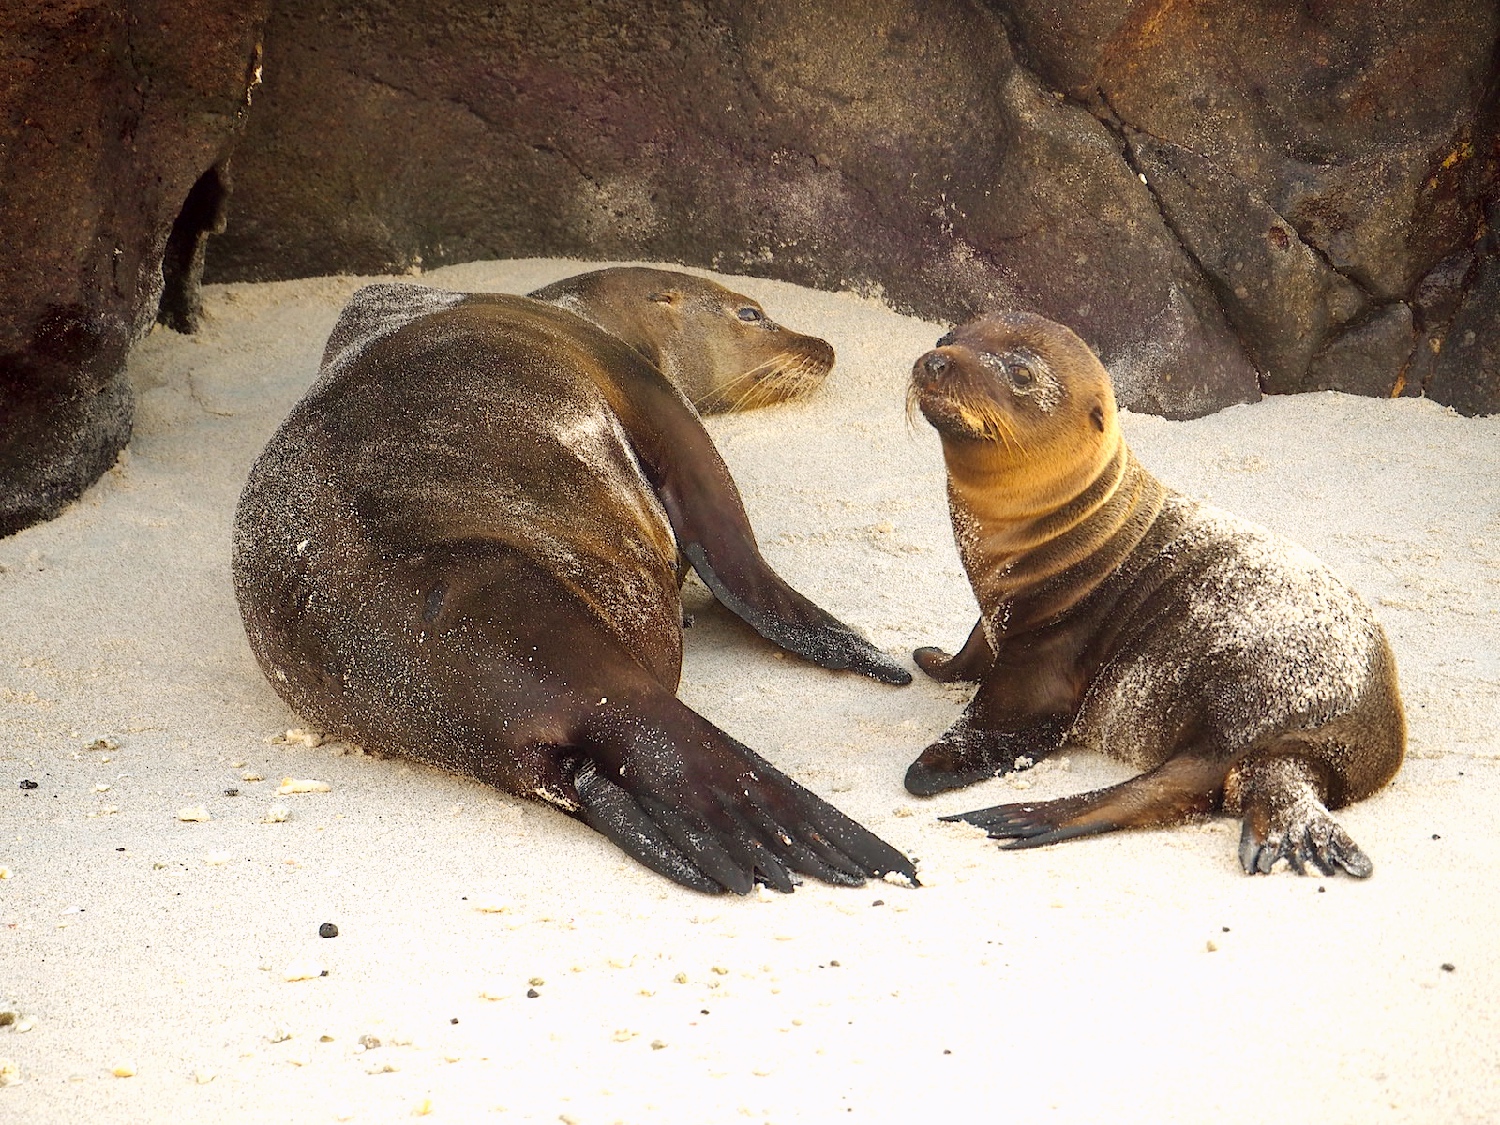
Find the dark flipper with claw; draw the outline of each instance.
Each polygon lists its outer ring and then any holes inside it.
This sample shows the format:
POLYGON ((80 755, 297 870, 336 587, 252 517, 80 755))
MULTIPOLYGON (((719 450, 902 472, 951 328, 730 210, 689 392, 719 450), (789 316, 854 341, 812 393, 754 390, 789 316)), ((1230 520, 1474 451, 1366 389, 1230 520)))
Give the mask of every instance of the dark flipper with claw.
POLYGON ((1341 870, 1356 878, 1368 878, 1373 872, 1373 864, 1325 808, 1326 783, 1319 767, 1303 756, 1274 754, 1247 761, 1239 769, 1243 825, 1238 854, 1246 874, 1267 874, 1283 857, 1297 874, 1307 874, 1312 868, 1330 876, 1341 870))
POLYGON ((765 564, 752 544, 746 545, 755 555, 751 568, 742 557, 736 569, 724 569, 730 580, 723 578, 699 542, 680 542, 681 550, 718 600, 769 641, 828 669, 856 671, 882 682, 900 685, 910 684, 913 676, 901 664, 789 586, 765 564))
POLYGON ((633 857, 684 886, 709 893, 748 893, 758 881, 784 893, 792 890, 799 874, 837 885, 855 885, 893 872, 916 885, 915 867, 903 854, 789 778, 670 696, 650 701, 645 712, 603 714, 584 735, 573 779, 583 818, 633 857))
POLYGON ((1217 805, 1223 773, 1222 767, 1188 758, 1175 758, 1145 774, 1112 787, 1045 802, 1007 804, 942 818, 949 821, 964 821, 984 828, 992 838, 1010 840, 1010 848, 1031 848, 1118 829, 1166 826, 1209 812, 1217 805))
POLYGON ((1373 872, 1373 863, 1325 810, 1321 816, 1284 833, 1274 832, 1262 839, 1249 818, 1244 819, 1239 850, 1241 864, 1247 874, 1268 874, 1279 859, 1285 858, 1296 873, 1305 875, 1314 868, 1326 875, 1335 875, 1340 869, 1355 878, 1368 878, 1373 872))

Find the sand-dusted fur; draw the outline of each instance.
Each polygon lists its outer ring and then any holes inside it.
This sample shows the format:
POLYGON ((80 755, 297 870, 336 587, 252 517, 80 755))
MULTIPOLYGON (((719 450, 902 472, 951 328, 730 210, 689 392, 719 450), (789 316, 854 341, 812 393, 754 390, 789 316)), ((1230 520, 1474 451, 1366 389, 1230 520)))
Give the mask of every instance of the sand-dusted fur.
POLYGON ((1368 875, 1372 864, 1327 812, 1385 786, 1404 759, 1405 725, 1391 650, 1369 607, 1311 554, 1262 528, 1170 491, 1141 467, 1120 435, 1110 376, 1072 331, 1032 314, 1002 313, 976 319, 946 336, 914 365, 909 400, 941 433, 955 537, 982 615, 959 654, 921 648, 914 658, 935 679, 979 681, 980 688, 961 718, 911 765, 905 782, 911 791, 927 795, 1031 764, 1061 749, 1094 749, 1141 768, 1141 776, 1111 788, 1051 802, 1003 805, 961 816, 1021 848, 1119 828, 1169 824, 1219 810, 1244 818, 1240 856, 1246 872, 1265 872, 1283 856, 1295 869, 1368 875))
MULTIPOLYGON (((253 464, 236 516, 233 571, 248 638, 267 676, 295 711, 331 734, 461 772, 511 792, 548 801, 592 825, 654 869, 696 890, 747 892, 757 879, 790 891, 793 870, 840 884, 913 868, 904 856, 785 776, 675 698, 682 658, 679 579, 690 564, 726 605, 769 639, 827 667, 852 668, 889 682, 909 682, 910 674, 783 582, 762 559, 727 468, 682 393, 638 351, 577 314, 527 297, 450 293, 409 285, 376 285, 356 292, 328 340, 321 375, 253 464)), ((690 368, 703 338, 659 326, 645 330, 653 353, 690 368)))
POLYGON ((610 267, 563 280, 533 292, 531 297, 577 313, 635 349, 672 380, 702 414, 749 409, 807 396, 820 386, 834 365, 834 350, 826 341, 787 329, 770 318, 759 303, 712 281, 683 273, 646 267, 610 267))

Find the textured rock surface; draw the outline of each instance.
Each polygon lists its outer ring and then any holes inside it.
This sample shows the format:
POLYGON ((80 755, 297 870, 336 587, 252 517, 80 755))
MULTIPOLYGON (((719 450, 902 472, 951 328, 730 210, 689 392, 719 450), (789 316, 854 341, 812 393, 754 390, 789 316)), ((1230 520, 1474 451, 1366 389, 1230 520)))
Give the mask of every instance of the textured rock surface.
POLYGON ((1102 352, 1128 406, 1175 416, 1199 414, 1260 395, 1330 387, 1370 394, 1427 394, 1471 413, 1500 411, 1495 366, 1496 264, 1484 210, 1500 197, 1500 8, 1467 0, 1245 4, 1237 0, 879 0, 855 6, 823 0, 354 0, 112 0, 59 0, 0 13, 0 228, 12 267, 0 281, 7 313, 0 325, 0 533, 56 508, 107 466, 129 433, 129 396, 117 378, 125 350, 155 315, 190 330, 199 271, 220 280, 402 271, 458 261, 539 254, 676 261, 879 294, 899 308, 954 321, 985 307, 1020 304, 1070 324, 1102 352), (245 112, 263 23, 267 82, 245 112), (248 116, 230 184, 226 155, 248 116))
POLYGON ((382 8, 381 25, 330 2, 279 6, 268 27, 266 87, 236 165, 237 186, 229 231, 209 246, 212 277, 273 278, 335 269, 368 271, 532 252, 672 260, 881 293, 896 306, 955 320, 986 306, 1020 303, 1074 325, 1109 358, 1130 405, 1174 414, 1200 413, 1258 396, 1255 373, 1196 266, 1164 224, 1150 192, 1123 159, 1121 139, 1085 108, 1058 97, 1016 62, 1002 21, 980 3, 889 0, 861 5, 794 3, 512 5, 492 20, 489 4, 452 0, 422 9, 382 8))
MULTIPOLYGON (((9 4, 0 10, 0 248, 6 267, 0 274, 0 526, 4 535, 55 513, 111 465, 130 434, 131 396, 120 374, 127 348, 156 318, 163 289, 162 258, 174 223, 193 185, 222 161, 244 118, 266 4, 205 0, 60 1, 43 4, 9 4)), ((182 229, 188 269, 171 277, 180 304, 191 314, 192 267, 202 232, 182 229)))
MULTIPOLYGON (((1021 304, 1072 324, 1104 354, 1129 405, 1172 415, 1201 413, 1260 393, 1333 387, 1370 393, 1419 393, 1434 376, 1432 339, 1448 327, 1413 305, 1419 285, 1482 234, 1482 204, 1496 195, 1496 10, 1464 0, 1395 0, 1387 4, 1247 5, 1234 1, 885 0, 857 6, 791 0, 503 5, 454 0, 428 5, 317 2, 278 6, 267 30, 267 87, 240 158, 231 229, 210 247, 211 275, 228 279, 412 268, 486 256, 551 253, 674 260, 880 293, 898 307, 949 320, 995 304, 1021 304)), ((1453 308, 1479 274, 1465 269, 1453 308)))

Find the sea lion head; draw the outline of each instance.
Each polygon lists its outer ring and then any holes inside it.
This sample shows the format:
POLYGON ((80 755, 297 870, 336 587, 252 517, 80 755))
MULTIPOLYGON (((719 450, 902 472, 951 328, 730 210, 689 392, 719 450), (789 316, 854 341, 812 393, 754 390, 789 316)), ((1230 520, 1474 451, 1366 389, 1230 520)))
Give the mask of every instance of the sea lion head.
POLYGON ((909 411, 919 410, 940 434, 951 477, 981 477, 987 489, 999 483, 1041 486, 1051 482, 1071 488, 1092 477, 1116 455, 1120 441, 1114 395, 1109 374, 1086 344, 1072 330, 1035 314, 1011 311, 985 314, 954 329, 915 362, 908 391, 909 411))
POLYGON ((752 408, 809 395, 821 384, 834 364, 834 349, 825 340, 791 331, 772 320, 758 302, 709 280, 680 272, 641 267, 612 267, 564 280, 531 295, 583 316, 641 353, 677 385, 700 412, 711 413, 752 408))

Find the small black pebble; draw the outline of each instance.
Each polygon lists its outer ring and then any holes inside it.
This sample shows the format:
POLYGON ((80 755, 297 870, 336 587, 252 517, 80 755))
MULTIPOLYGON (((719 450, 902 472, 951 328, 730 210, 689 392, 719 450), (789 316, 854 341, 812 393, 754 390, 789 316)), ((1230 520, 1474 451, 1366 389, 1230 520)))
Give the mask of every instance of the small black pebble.
POLYGON ((871 905, 876 907, 884 905, 884 899, 875 899, 871 905))
POLYGON ((1221 927, 1222 932, 1226 933, 1231 932, 1230 927, 1226 926, 1221 927))
POLYGON ((829 964, 831 968, 832 967, 841 967, 840 961, 836 960, 830 960, 829 964))
POLYGON ((952 1053, 951 1049, 944 1049, 943 1054, 946 1055, 951 1055, 952 1053))
POLYGON ((705 1015, 710 1014, 708 1009, 701 1009, 699 1013, 705 1015))
POLYGON ((237 788, 227 788, 223 791, 223 795, 227 797, 236 797, 240 795, 240 790, 237 788))
POLYGON ((320 972, 320 977, 327 977, 330 971, 325 969, 320 972))
POLYGON ((123 852, 127 850, 124 846, 114 849, 118 852, 123 852))
POLYGON ((1455 965, 1452 963, 1445 963, 1440 966, 1443 971, 1448 972, 1455 972, 1455 965))
POLYGON ((1434 840, 1438 840, 1441 839, 1440 834, 1434 833, 1431 838, 1434 840))
POLYGON ((337 925, 331 922, 326 922, 319 925, 318 933, 321 938, 333 938, 338 936, 339 932, 337 925))
POLYGON ((526 994, 528 998, 538 998, 541 994, 534 988, 529 988, 526 994))
POLYGON ((23 779, 20 783, 19 788, 22 790, 34 790, 39 788, 39 783, 28 779, 23 779))
POLYGON ((450 1019, 450 1024, 455 1025, 459 1024, 459 1020, 456 1016, 450 1019))
POLYGON ((1317 893, 1326 893, 1326 888, 1320 884, 1317 889, 1317 893))

